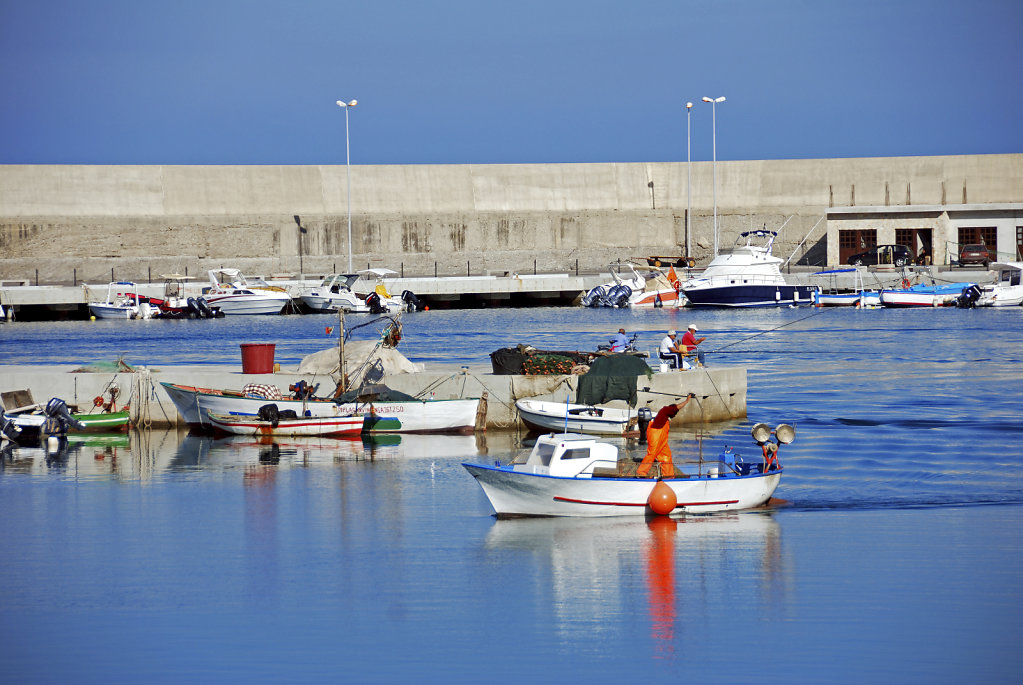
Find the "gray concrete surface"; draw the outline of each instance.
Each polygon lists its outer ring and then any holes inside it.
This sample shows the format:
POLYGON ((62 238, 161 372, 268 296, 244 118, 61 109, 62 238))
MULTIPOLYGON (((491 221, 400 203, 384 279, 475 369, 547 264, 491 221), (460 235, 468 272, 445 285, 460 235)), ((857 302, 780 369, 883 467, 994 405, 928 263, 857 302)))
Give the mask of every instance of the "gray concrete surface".
MULTIPOLYGON (((0 165, 0 279, 48 283, 104 283, 112 279, 147 280, 149 274, 180 272, 203 276, 208 269, 229 265, 253 273, 320 273, 346 269, 350 250, 354 267, 385 266, 412 276, 482 274, 498 269, 523 273, 596 272, 617 258, 687 252, 705 265, 714 245, 712 163, 692 163, 692 188, 688 188, 685 162, 572 164, 352 166, 352 244, 348 242, 345 166, 130 166, 0 165), (692 245, 685 246, 686 207, 690 195, 692 245)), ((742 229, 784 226, 775 254, 817 264, 826 249, 827 209, 835 206, 1023 202, 1023 154, 927 157, 717 162, 719 245, 728 246, 742 229)))
MULTIPOLYGON (((0 366, 0 391, 30 389, 36 402, 44 403, 54 396, 88 411, 94 397, 100 396, 112 382, 119 387, 119 405, 131 402, 133 423, 140 426, 169 427, 181 424, 181 418, 159 382, 174 382, 193 386, 240 390, 247 383, 272 383, 286 391, 289 384, 301 379, 321 385, 321 396, 329 391, 333 381, 326 377, 301 374, 285 369, 275 374, 245 374, 230 366, 169 366, 141 369, 136 373, 74 373, 75 366, 0 366)), ((381 381, 394 389, 414 395, 428 388, 440 399, 487 396, 487 429, 513 428, 519 424, 513 401, 525 397, 564 402, 568 392, 574 400, 578 376, 509 376, 453 370, 385 376, 381 381)), ((659 407, 688 392, 696 393, 698 401, 690 403, 675 419, 679 424, 723 421, 746 417, 747 374, 745 367, 722 367, 656 373, 649 379, 638 379, 639 406, 659 407)), ((607 406, 626 406, 620 400, 607 406)))

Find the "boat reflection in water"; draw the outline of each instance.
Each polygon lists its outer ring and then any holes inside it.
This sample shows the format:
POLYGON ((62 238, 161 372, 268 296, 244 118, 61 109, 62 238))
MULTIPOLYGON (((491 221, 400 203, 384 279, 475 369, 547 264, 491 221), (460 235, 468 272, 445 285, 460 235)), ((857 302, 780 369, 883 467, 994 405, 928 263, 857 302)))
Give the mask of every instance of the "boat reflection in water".
MULTIPOLYGON (((721 596, 734 594, 736 603, 760 605, 784 592, 779 525, 768 512, 745 512, 669 518, 623 519, 541 518, 496 520, 485 541, 487 550, 522 551, 550 564, 537 567, 537 584, 550 577, 550 599, 560 632, 568 642, 582 629, 600 634, 606 625, 617 625, 625 615, 645 601, 648 611, 651 648, 654 656, 672 656, 688 627, 690 640, 696 639, 721 605, 721 596)), ((640 641, 628 648, 642 649, 640 641)))

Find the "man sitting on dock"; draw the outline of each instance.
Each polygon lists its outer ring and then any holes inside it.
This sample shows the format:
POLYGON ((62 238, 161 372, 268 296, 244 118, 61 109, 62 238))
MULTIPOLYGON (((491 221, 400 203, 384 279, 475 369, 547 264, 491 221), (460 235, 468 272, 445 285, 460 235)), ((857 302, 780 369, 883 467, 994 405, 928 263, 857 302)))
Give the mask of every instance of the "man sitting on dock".
POLYGON ((705 357, 703 352, 696 347, 706 339, 706 337, 696 338, 694 333, 699 329, 693 324, 689 324, 688 328, 682 339, 682 344, 685 348, 687 353, 691 353, 695 351, 697 356, 698 366, 705 366, 705 357))
POLYGON ((624 328, 619 328, 618 333, 612 341, 612 344, 610 350, 613 353, 621 353, 626 351, 630 345, 624 328))
POLYGON ((676 339, 677 332, 673 329, 668 331, 666 336, 662 339, 659 349, 659 357, 661 360, 668 361, 673 368, 680 369, 688 369, 689 365, 683 362, 682 358, 684 354, 684 350, 679 345, 676 339))

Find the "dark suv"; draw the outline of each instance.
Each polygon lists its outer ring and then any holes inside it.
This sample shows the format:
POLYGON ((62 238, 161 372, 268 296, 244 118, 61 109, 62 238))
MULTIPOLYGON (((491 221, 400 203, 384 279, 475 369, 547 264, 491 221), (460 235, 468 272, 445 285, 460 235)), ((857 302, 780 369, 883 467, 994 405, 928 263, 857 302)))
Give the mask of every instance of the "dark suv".
POLYGON ((986 246, 982 244, 968 244, 963 246, 960 252, 958 260, 959 265, 962 266, 969 264, 982 264, 986 270, 990 262, 994 260, 994 255, 992 255, 986 246))
POLYGON ((885 264, 892 264, 900 267, 912 263, 913 257, 908 247, 901 245, 878 245, 865 252, 855 254, 848 258, 847 263, 855 266, 885 264))

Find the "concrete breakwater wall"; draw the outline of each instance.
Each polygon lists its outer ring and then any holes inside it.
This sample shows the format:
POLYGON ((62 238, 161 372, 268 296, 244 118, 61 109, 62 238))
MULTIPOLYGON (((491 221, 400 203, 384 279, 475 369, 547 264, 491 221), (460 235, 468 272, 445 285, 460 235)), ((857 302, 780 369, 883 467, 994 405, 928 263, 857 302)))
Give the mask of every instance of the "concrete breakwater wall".
POLYGON ((717 203, 719 246, 728 247, 743 229, 784 227, 775 254, 810 264, 825 264, 828 207, 1023 201, 1023 155, 969 155, 937 157, 717 162, 716 193, 711 162, 693 162, 690 188, 686 163, 353 166, 350 208, 344 166, 136 166, 0 165, 0 279, 47 283, 104 282, 113 279, 145 280, 162 273, 184 273, 203 278, 209 268, 229 266, 264 275, 318 273, 347 269, 350 252, 354 269, 383 265, 411 276, 479 275, 492 271, 556 273, 601 271, 612 261, 636 256, 689 254, 704 265, 714 249, 714 199, 717 203))
MULTIPOLYGON (((119 387, 119 405, 130 402, 133 423, 142 427, 172 427, 181 425, 181 418, 159 381, 172 382, 193 386, 239 390, 248 383, 273 384, 286 391, 289 384, 303 379, 312 384, 321 383, 321 394, 329 392, 330 378, 286 371, 272 374, 242 374, 229 367, 214 366, 165 367, 139 370, 135 373, 76 373, 73 367, 34 366, 0 366, 3 391, 30 389, 35 401, 44 404, 50 397, 58 397, 87 411, 91 408, 93 398, 102 395, 112 382, 119 387)), ((521 427, 514 405, 515 399, 530 398, 564 402, 567 394, 574 400, 578 376, 513 376, 463 372, 450 373, 436 372, 388 375, 380 381, 393 389, 414 395, 428 389, 437 400, 487 396, 486 429, 507 429, 521 427)), ((747 384, 745 367, 714 367, 681 372, 656 373, 651 377, 638 379, 638 405, 656 409, 691 391, 698 396, 675 419, 682 424, 724 421, 745 417, 747 384)), ((622 401, 612 401, 607 406, 626 406, 622 401)))

